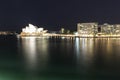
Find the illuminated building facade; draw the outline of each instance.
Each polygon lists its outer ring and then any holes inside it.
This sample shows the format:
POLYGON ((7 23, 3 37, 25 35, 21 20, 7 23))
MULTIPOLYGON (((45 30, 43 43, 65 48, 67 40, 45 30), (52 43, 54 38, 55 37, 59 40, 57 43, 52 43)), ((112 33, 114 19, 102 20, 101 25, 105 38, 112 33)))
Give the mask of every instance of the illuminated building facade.
POLYGON ((115 37, 113 36, 118 37, 119 36, 120 38, 120 24, 111 25, 106 23, 102 24, 104 25, 99 25, 96 23, 78 23, 77 26, 77 31, 79 36, 82 37, 115 37))
POLYGON ((95 36, 98 32, 98 23, 78 23, 77 26, 77 31, 79 36, 95 36))
POLYGON ((114 27, 114 34, 119 35, 120 35, 120 24, 115 24, 114 27))
POLYGON ((114 25, 112 25, 105 23, 106 24, 101 25, 101 33, 103 33, 107 35, 108 34, 114 34, 114 25))
POLYGON ((44 28, 38 28, 38 27, 31 24, 29 24, 29 25, 22 29, 21 35, 26 36, 30 35, 29 36, 36 35, 40 36, 38 35, 43 35, 48 31, 43 29, 44 28))
POLYGON ((120 25, 119 24, 111 25, 106 23, 102 25, 101 26, 101 33, 104 33, 106 35, 120 35, 120 25))

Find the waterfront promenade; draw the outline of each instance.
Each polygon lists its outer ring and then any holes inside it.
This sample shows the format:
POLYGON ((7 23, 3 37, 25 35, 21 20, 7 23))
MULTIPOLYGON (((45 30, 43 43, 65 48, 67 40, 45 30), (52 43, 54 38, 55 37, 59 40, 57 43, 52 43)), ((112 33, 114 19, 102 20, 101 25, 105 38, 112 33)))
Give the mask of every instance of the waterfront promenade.
POLYGON ((62 37, 69 38, 120 38, 120 35, 96 35, 98 34, 94 35, 81 35, 67 34, 53 34, 47 33, 49 34, 37 35, 19 35, 22 37, 35 37, 33 36, 38 37, 53 37, 58 38, 62 37))

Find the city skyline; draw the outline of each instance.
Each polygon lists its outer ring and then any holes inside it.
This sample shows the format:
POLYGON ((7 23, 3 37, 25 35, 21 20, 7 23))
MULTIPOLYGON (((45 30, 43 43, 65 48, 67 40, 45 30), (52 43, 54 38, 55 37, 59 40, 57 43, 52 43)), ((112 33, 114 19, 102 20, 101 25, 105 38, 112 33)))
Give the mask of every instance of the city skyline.
POLYGON ((45 36, 49 37, 52 36, 67 37, 110 37, 108 38, 113 37, 111 38, 116 37, 120 38, 118 37, 120 37, 120 24, 111 24, 113 25, 106 23, 105 23, 101 25, 96 22, 91 22, 93 23, 77 23, 77 31, 70 32, 70 30, 62 28, 61 27, 61 31, 60 29, 58 33, 58 31, 47 32, 50 30, 44 30, 44 28, 40 27, 38 27, 32 24, 27 24, 29 25, 24 28, 22 28, 22 33, 21 31, 20 36, 42 36, 46 37, 45 36))

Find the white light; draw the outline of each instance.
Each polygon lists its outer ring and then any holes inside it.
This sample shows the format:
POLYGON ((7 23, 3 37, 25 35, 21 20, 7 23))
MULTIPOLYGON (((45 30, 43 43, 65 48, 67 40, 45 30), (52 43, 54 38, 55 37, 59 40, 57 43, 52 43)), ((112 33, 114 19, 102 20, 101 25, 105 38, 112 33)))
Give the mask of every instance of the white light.
POLYGON ((42 33, 42 35, 46 33, 47 31, 48 30, 43 30, 43 28, 38 28, 38 27, 31 24, 29 24, 29 25, 22 29, 22 31, 21 35, 41 35, 42 33))
POLYGON ((78 32, 73 33, 76 35, 78 35, 78 32))

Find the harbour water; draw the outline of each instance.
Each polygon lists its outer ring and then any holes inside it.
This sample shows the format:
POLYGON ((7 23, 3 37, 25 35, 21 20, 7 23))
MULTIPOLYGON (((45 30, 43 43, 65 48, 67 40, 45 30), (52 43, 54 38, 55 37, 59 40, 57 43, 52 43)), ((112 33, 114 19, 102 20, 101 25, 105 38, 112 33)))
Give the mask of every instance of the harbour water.
POLYGON ((120 74, 120 38, 75 38, 71 39, 61 38, 45 38, 31 37, 17 38, 14 36, 0 36, 0 80, 108 80, 119 79, 120 74))

